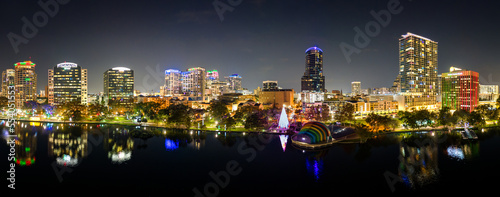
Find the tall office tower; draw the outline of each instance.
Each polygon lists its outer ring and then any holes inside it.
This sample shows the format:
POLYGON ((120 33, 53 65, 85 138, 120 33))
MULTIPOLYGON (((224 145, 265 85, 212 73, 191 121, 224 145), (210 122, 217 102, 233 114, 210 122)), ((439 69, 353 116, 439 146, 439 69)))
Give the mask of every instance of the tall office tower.
POLYGON ((219 75, 217 70, 208 70, 210 71, 206 71, 206 75, 205 79, 206 83, 205 89, 206 87, 205 94, 208 96, 218 96, 220 95, 220 91, 218 89, 219 79, 219 75))
POLYGON ((225 77, 229 85, 229 89, 234 92, 234 91, 243 90, 242 85, 242 78, 241 76, 237 74, 234 74, 227 77, 225 77))
POLYGON ((128 105, 133 104, 134 88, 134 73, 131 69, 124 67, 116 67, 108 70, 104 73, 104 93, 103 91, 104 98, 108 104, 111 102, 117 104, 124 105, 128 105))
POLYGON ((68 102, 73 102, 75 101, 83 105, 87 105, 87 73, 86 69, 83 69, 75 63, 66 62, 58 64, 52 69, 48 69, 48 103, 52 105, 61 105, 68 102))
POLYGON ((263 81, 263 86, 262 90, 265 91, 273 90, 277 90, 279 89, 278 86, 278 81, 263 81))
POLYGON ((182 92, 181 75, 181 71, 179 70, 173 69, 169 69, 165 71, 165 84, 163 88, 163 96, 169 96, 180 95, 182 92))
POLYGON ((449 73, 442 73, 442 107, 449 107, 454 110, 462 109, 471 112, 478 106, 479 102, 479 74, 476 72, 467 70, 463 70, 455 67, 451 67, 449 73))
POLYGON ((301 91, 320 92, 325 92, 325 76, 323 76, 323 52, 320 48, 316 47, 311 47, 306 50, 305 54, 306 54, 305 58, 306 62, 305 71, 303 76, 301 79, 301 91))
POLYGON ((15 84, 15 80, 14 82, 15 76, 15 70, 13 69, 6 69, 6 70, 2 72, 2 92, 1 96, 4 97, 8 98, 9 96, 9 86, 14 86, 15 84))
POLYGON ((205 69, 200 67, 194 67, 196 68, 191 68, 186 71, 181 73, 182 92, 185 96, 189 96, 202 97, 205 95, 205 89, 206 83, 205 78, 206 76, 205 69))
POLYGON ((404 96, 405 108, 424 109, 422 108, 435 109, 436 105, 436 98, 438 91, 438 76, 437 72, 438 68, 438 43, 427 38, 410 33, 408 33, 399 39, 399 49, 400 53, 399 62, 399 79, 401 87, 400 94, 404 96))
POLYGON ((81 69, 81 88, 81 98, 82 102, 80 102, 84 105, 87 105, 88 103, 88 73, 87 69, 81 69))
POLYGON ((351 82, 351 92, 353 96, 360 95, 361 95, 361 82, 355 81, 353 82, 351 82))
POLYGON ((25 102, 30 101, 36 101, 37 76, 35 72, 35 68, 36 64, 30 61, 25 61, 23 62, 19 62, 15 64, 15 76, 14 80, 15 88, 15 100, 16 108, 21 108, 25 102))
POLYGON ((438 103, 442 103, 442 74, 438 74, 437 90, 437 98, 436 98, 438 103))

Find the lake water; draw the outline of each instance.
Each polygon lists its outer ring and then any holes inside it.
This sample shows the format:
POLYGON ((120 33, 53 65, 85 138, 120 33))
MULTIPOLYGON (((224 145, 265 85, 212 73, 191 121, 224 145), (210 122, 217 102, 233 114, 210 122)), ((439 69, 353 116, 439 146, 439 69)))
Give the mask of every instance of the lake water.
MULTIPOLYGON (((427 132, 380 135, 361 144, 337 144, 322 151, 304 151, 293 146, 288 136, 271 134, 216 132, 204 132, 193 130, 172 130, 157 128, 88 124, 71 125, 64 124, 30 123, 24 122, 16 126, 18 141, 16 145, 16 191, 12 194, 52 196, 102 195, 106 194, 148 196, 307 196, 326 194, 333 196, 342 194, 355 195, 365 194, 406 195, 415 196, 429 194, 464 194, 470 192, 480 194, 495 191, 499 185, 500 165, 500 131, 492 128, 476 132, 480 140, 463 140, 459 132, 427 132)), ((5 136, 0 144, 3 191, 7 191, 8 182, 5 178, 11 162, 7 160, 10 151, 5 136)), ((7 135, 7 130, 3 127, 2 135, 7 135)))

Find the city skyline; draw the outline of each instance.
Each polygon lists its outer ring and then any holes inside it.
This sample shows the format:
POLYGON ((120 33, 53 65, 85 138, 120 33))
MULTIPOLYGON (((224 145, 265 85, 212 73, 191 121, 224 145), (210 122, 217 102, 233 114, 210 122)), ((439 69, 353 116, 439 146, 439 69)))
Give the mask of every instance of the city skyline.
MULTIPOLYGON (((377 12, 387 9, 387 1, 360 3, 313 2, 309 4, 302 1, 294 1, 288 5, 302 11, 293 16, 275 1, 244 1, 231 12, 226 11, 222 22, 211 2, 196 4, 163 2, 150 4, 124 1, 120 4, 112 2, 71 2, 59 6, 58 12, 49 18, 47 24, 38 28, 35 36, 26 44, 20 44, 18 54, 14 51, 7 36, 2 39, 0 64, 3 70, 11 68, 14 63, 30 60, 37 64, 35 71, 38 75, 37 92, 44 89, 48 82, 46 71, 61 62, 74 62, 89 69, 89 93, 103 92, 100 73, 112 67, 128 67, 136 71, 136 88, 142 92, 158 91, 163 84, 155 79, 164 80, 164 76, 155 76, 157 68, 161 71, 171 68, 182 70, 193 67, 202 67, 208 70, 217 69, 222 77, 237 73, 241 75, 243 88, 253 90, 267 80, 279 81, 281 87, 299 90, 304 67, 303 50, 316 45, 324 50, 324 74, 326 90, 349 90, 351 81, 361 81, 365 87, 390 87, 398 71, 398 50, 397 43, 400 36, 409 32, 427 37, 440 43, 438 73, 444 73, 451 65, 485 74, 479 78, 481 84, 499 84, 494 79, 499 70, 495 65, 493 55, 498 41, 489 39, 498 27, 491 27, 480 19, 488 17, 495 22, 488 11, 492 6, 473 4, 463 2, 451 4, 426 1, 400 1, 402 12, 392 16, 389 25, 381 28, 379 34, 370 38, 371 42, 358 53, 351 54, 349 64, 338 45, 343 42, 353 45, 354 27, 364 28, 365 24, 375 20, 369 11, 377 12), (422 14, 422 10, 441 9, 441 13, 422 14), (320 27, 318 31, 305 31, 311 24, 320 27), (417 16, 422 17, 421 22, 406 23, 417 16), (114 22, 102 18, 108 15, 114 16, 114 22), (167 10, 155 13, 156 8, 167 10), (341 15, 355 16, 350 19, 341 15), (445 9, 449 5, 454 9, 445 9), (431 3, 433 8, 426 8, 431 3), (289 31, 293 34, 283 34, 289 31), (131 5, 137 6, 132 10, 131 5), (493 75, 491 80, 488 75, 493 75)), ((2 2, 2 7, 23 8, 4 11, 4 35, 11 33, 22 35, 23 17, 31 21, 34 14, 44 9, 36 3, 26 2, 2 2)))

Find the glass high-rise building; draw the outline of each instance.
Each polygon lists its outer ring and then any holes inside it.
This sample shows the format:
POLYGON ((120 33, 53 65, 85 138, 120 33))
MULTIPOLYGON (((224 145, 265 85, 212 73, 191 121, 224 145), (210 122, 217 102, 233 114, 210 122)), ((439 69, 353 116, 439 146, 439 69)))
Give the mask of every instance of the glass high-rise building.
POLYGON ((399 73, 397 81, 399 82, 400 88, 400 94, 404 96, 405 108, 412 109, 436 109, 438 89, 438 43, 427 38, 412 33, 408 33, 399 39, 399 73))
POLYGON ((186 96, 202 97, 205 95, 205 91, 206 81, 205 82, 206 73, 205 69, 200 67, 194 67, 196 68, 191 68, 186 71, 181 73, 181 75, 182 93, 186 96))
POLYGON ((1 96, 8 98, 9 96, 9 86, 15 86, 15 80, 14 82, 15 76, 15 70, 13 69, 6 69, 6 70, 2 72, 2 92, 1 96))
POLYGON ((181 73, 183 73, 179 70, 173 69, 169 69, 165 71, 165 84, 163 88, 163 95, 166 96, 170 96, 179 95, 182 93, 182 89, 181 78, 182 77, 181 73))
POLYGON ((15 63, 15 75, 14 79, 15 89, 15 100, 16 108, 21 108, 25 102, 30 101, 36 101, 37 78, 37 74, 35 72, 35 68, 36 64, 30 61, 26 61, 22 62, 15 63))
POLYGON ((83 105, 87 105, 87 69, 83 69, 75 63, 65 62, 56 65, 53 69, 49 69, 48 74, 48 100, 49 104, 54 105, 61 105, 67 102, 73 102, 75 101, 83 105))
POLYGON ((124 67, 116 67, 106 71, 104 74, 104 93, 103 91, 104 97, 108 104, 111 102, 119 104, 127 104, 125 105, 133 104, 134 88, 134 73, 131 69, 124 67))
POLYGON ((351 82, 351 92, 353 96, 360 95, 361 95, 361 82, 355 81, 356 82, 351 82))
POLYGON ((316 47, 310 47, 305 52, 305 58, 306 62, 305 71, 303 76, 301 79, 301 91, 320 92, 325 92, 325 76, 323 76, 323 52, 320 48, 316 47))
POLYGON ((242 77, 240 75, 236 74, 229 75, 231 76, 226 77, 227 83, 228 81, 230 91, 234 91, 243 90, 242 85, 242 77))
POLYGON ((442 105, 444 107, 449 107, 454 110, 462 109, 471 112, 479 105, 479 74, 476 72, 467 70, 463 70, 455 67, 451 67, 449 73, 442 73, 442 105))

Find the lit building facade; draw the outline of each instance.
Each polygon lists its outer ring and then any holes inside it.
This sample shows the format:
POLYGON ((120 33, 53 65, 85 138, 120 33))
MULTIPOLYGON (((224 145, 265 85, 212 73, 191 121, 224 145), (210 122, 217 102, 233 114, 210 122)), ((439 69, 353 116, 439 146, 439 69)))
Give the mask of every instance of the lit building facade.
POLYGON ((462 109, 471 112, 479 105, 479 74, 476 72, 467 70, 463 70, 455 67, 451 67, 449 73, 442 73, 442 106, 451 108, 453 110, 457 110, 462 109))
POLYGON ((204 68, 198 67, 194 67, 196 68, 191 68, 186 71, 181 73, 182 94, 185 96, 189 96, 202 97, 205 95, 206 78, 206 72, 204 68))
POLYGON ((83 105, 87 105, 87 69, 83 69, 75 63, 64 62, 59 64, 52 69, 49 69, 48 74, 48 103, 52 105, 61 105, 67 102, 73 102, 75 101, 83 105))
POLYGON ((279 89, 278 86, 278 81, 263 81, 263 86, 262 90, 265 91, 273 90, 277 90, 279 89))
POLYGON ((259 96, 259 102, 263 104, 264 106, 271 107, 282 108, 283 106, 288 107, 293 106, 294 102, 294 93, 295 93, 293 89, 281 89, 277 90, 267 90, 260 91, 259 96))
POLYGON ((8 98, 9 96, 9 86, 15 86, 15 70, 13 69, 6 69, 6 70, 2 72, 2 89, 1 96, 8 98))
POLYGON ((480 83, 479 88, 480 86, 479 97, 481 101, 496 101, 499 97, 499 86, 497 85, 481 85, 480 83))
POLYGON ((237 74, 233 74, 233 75, 226 77, 225 77, 227 81, 229 86, 229 90, 234 92, 239 90, 243 90, 242 85, 242 78, 241 76, 237 74))
POLYGON ((399 51, 400 55, 399 60, 399 79, 396 79, 400 86, 400 94, 405 95, 405 108, 409 108, 420 109, 424 108, 431 109, 435 109, 437 100, 438 88, 438 43, 427 38, 410 33, 408 33, 399 39, 399 51))
POLYGON ((306 50, 305 54, 305 71, 303 76, 301 79, 301 91, 320 92, 325 92, 325 76, 323 76, 323 52, 320 48, 316 47, 311 47, 306 50))
POLYGON ((165 84, 163 87, 163 96, 170 96, 179 95, 182 93, 182 89, 181 78, 182 77, 181 73, 183 73, 179 70, 173 69, 169 69, 165 71, 165 84))
POLYGON ((210 70, 212 71, 207 71, 206 74, 206 78, 207 82, 210 81, 218 81, 219 79, 219 75, 217 70, 210 70))
POLYGON ((303 104, 308 103, 322 102, 324 101, 325 93, 321 92, 313 92, 307 91, 303 91, 301 92, 300 93, 300 100, 303 104))
POLYGON ((133 104, 134 86, 134 73, 131 69, 123 67, 116 67, 106 71, 104 74, 104 92, 103 92, 105 100, 109 103, 111 101, 116 102, 119 104, 133 104))
POLYGON ((361 95, 361 82, 355 81, 356 82, 351 82, 351 92, 353 96, 360 95, 361 95))
POLYGON ((37 74, 35 72, 35 68, 36 64, 30 61, 26 61, 22 62, 15 63, 15 75, 14 79, 15 89, 15 100, 16 108, 21 108, 25 102, 30 101, 36 101, 37 78, 37 74))

